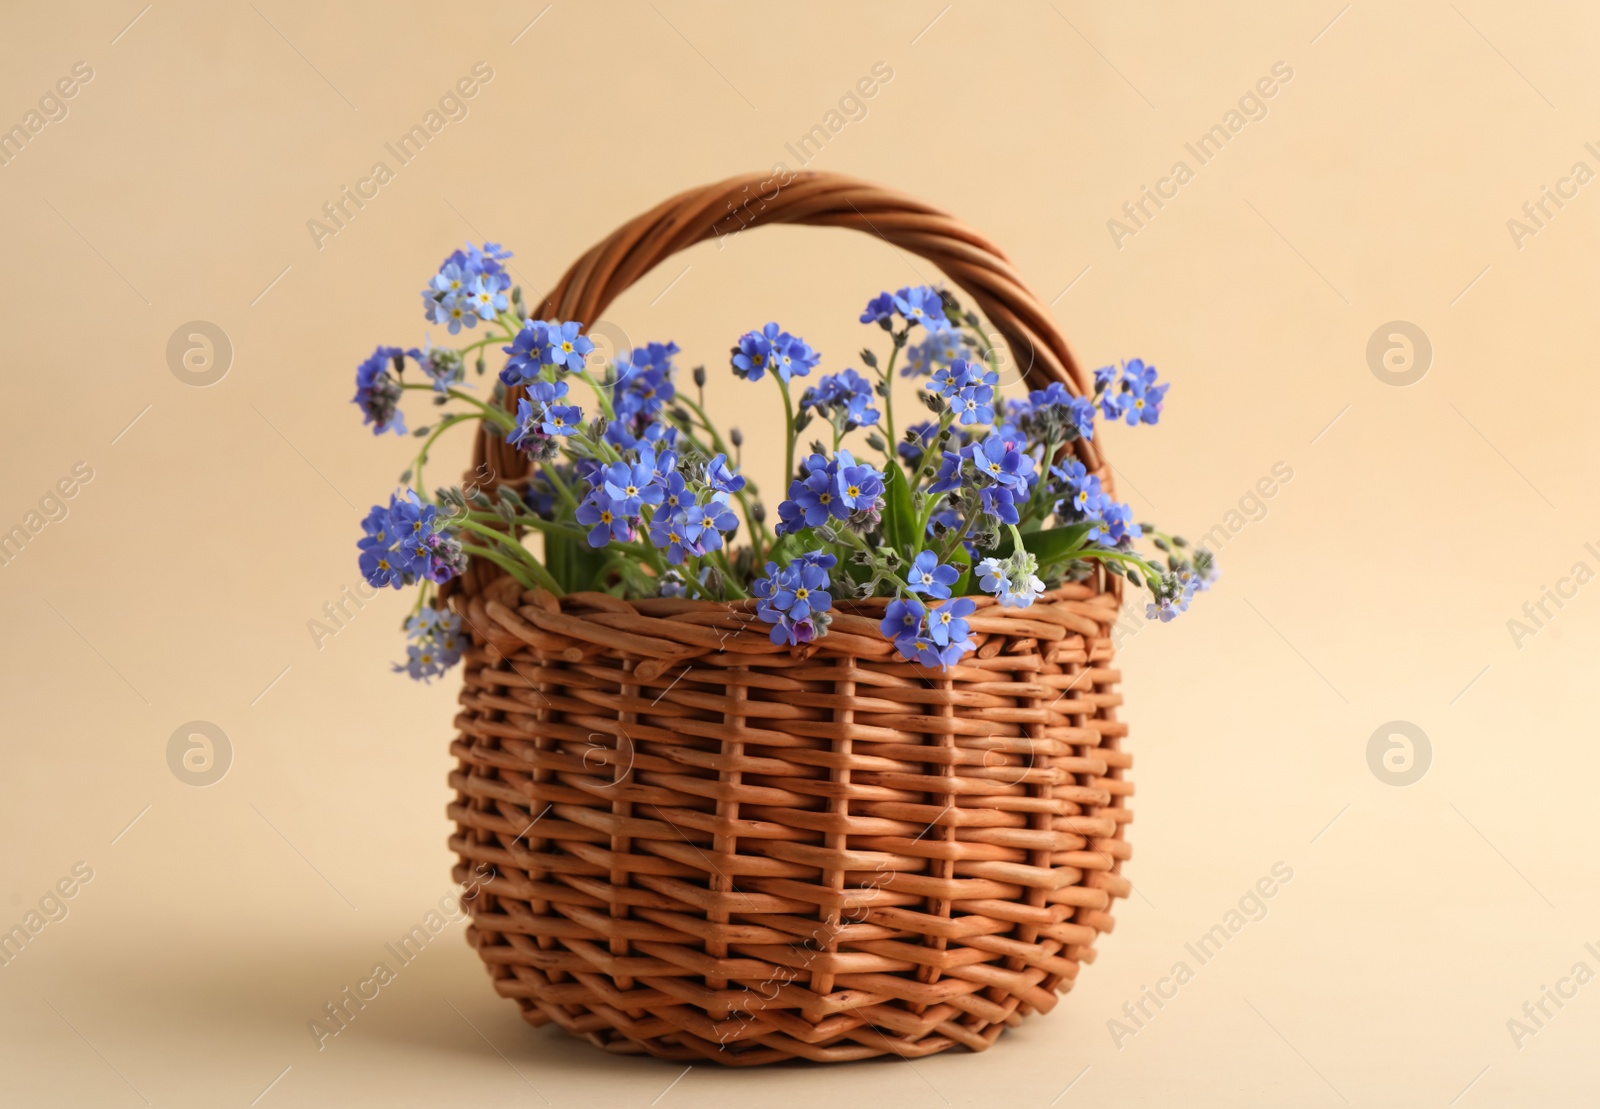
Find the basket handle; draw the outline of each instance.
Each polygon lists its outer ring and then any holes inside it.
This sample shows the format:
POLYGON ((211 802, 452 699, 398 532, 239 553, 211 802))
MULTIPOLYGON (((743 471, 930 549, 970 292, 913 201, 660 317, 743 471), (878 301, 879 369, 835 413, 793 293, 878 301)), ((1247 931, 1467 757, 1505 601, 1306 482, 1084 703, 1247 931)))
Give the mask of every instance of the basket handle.
MULTIPOLYGON (((783 184, 775 174, 747 174, 685 191, 631 220, 589 250, 571 266, 533 314, 540 319, 579 319, 586 327, 597 320, 616 297, 672 254, 709 238, 721 238, 753 226, 786 223, 849 228, 876 235, 899 248, 927 259, 968 294, 1003 336, 1022 373, 1038 387, 1057 380, 1076 395, 1086 395, 1083 373, 1045 305, 1030 291, 1000 249, 956 218, 906 195, 835 173, 802 171, 783 184)), ((480 429, 473 464, 505 481, 518 481, 529 471, 525 456, 480 429)), ((1093 443, 1080 439, 1073 446, 1081 462, 1107 480, 1104 463, 1093 443)), ((513 389, 508 405, 521 394, 513 389)))

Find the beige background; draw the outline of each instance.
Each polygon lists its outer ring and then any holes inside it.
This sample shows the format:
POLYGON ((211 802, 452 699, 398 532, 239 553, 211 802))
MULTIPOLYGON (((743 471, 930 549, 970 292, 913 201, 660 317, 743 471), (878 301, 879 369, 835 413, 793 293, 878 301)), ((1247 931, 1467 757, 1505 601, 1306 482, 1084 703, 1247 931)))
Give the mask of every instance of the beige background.
MULTIPOLYGON (((1600 588, 1583 589, 1519 648, 1506 623, 1581 560, 1600 570, 1591 357, 1600 184, 1587 184, 1519 247, 1506 225, 1600 141, 1593 7, 1494 3, 1055 4, 717 5, 702 2, 359 5, 119 3, 9 6, 1 15, 0 127, 20 121, 80 61, 94 76, 0 174, 6 393, 0 525, 9 530, 79 461, 95 476, 0 575, 5 769, 0 787, 0 926, 10 928, 81 861, 94 877, 0 975, 0 1102, 9 1105, 624 1105, 1229 1105, 1517 1106, 1592 1104, 1600 986, 1583 988, 1519 1047, 1506 1023, 1600 942, 1593 696, 1600 588), (810 163, 913 191, 963 217, 1006 248, 1091 364, 1141 354, 1174 382, 1161 429, 1108 432, 1109 450, 1137 512, 1195 536, 1220 522, 1281 461, 1294 475, 1222 549, 1223 583, 1179 623, 1128 635, 1123 662, 1136 761, 1135 894, 1073 994, 978 1057, 741 1074, 611 1058, 521 1023, 452 927, 320 1053, 305 1024, 449 892, 445 781, 455 682, 422 687, 388 673, 404 601, 387 593, 317 649, 305 624, 354 582, 358 512, 390 490, 406 447, 367 435, 349 401, 353 366, 377 343, 421 340, 417 292, 446 252, 468 236, 503 240, 532 293, 611 227, 678 189, 777 162, 879 61, 894 75, 810 163), (456 120, 320 250, 305 226, 478 61, 495 74, 456 120), (235 353, 222 381, 196 389, 168 369, 168 336, 191 319, 223 328, 235 353), (168 769, 167 737, 196 718, 217 724, 234 749, 226 778, 196 789, 168 769), (1395 388, 1368 367, 1368 336, 1393 319, 1421 327, 1435 352, 1420 382, 1395 388), (1410 721, 1432 741, 1426 775, 1400 788, 1368 767, 1369 736, 1389 720, 1410 721), (1280 860, 1294 876, 1207 966, 1185 951, 1280 860), (1209 165, 1184 152, 1280 61, 1294 75, 1209 165), (1195 178, 1119 247, 1106 223, 1182 158, 1195 178), (1196 974, 1135 1036, 1107 1024, 1182 959, 1196 974)), ((735 335, 775 315, 842 368, 867 334, 852 318, 873 291, 930 277, 872 238, 779 228, 700 247, 651 274, 609 314, 632 337, 672 339, 711 365, 717 411, 752 431, 757 472, 776 479, 769 418, 722 369, 735 335)))

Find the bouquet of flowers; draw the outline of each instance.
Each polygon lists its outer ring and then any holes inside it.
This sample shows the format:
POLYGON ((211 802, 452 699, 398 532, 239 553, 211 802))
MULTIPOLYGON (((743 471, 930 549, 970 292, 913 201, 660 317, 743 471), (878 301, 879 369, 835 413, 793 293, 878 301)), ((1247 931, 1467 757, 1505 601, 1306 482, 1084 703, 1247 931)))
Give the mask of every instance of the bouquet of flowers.
POLYGON ((889 598, 880 628, 902 657, 932 669, 948 669, 975 647, 966 621, 980 592, 1009 607, 1026 607, 1054 584, 1086 578, 1095 562, 1151 593, 1146 617, 1168 622, 1217 577, 1212 553, 1133 519, 1067 449, 1076 439, 1092 439, 1098 419, 1155 425, 1169 388, 1138 358, 1095 371, 1093 397, 1074 396, 1059 382, 1021 397, 1000 397, 998 356, 975 315, 946 290, 923 286, 874 295, 859 319, 888 344, 886 358, 863 348, 860 366, 811 377, 823 359, 808 343, 772 322, 739 336, 730 353, 731 372, 750 384, 772 379, 782 405, 787 489, 772 514, 741 469, 743 437, 737 427, 721 432, 705 412, 703 365, 682 389, 675 343, 650 342, 598 367, 582 321, 533 320, 503 264, 510 253, 489 242, 451 253, 422 294, 426 318, 469 340, 482 323, 486 335, 458 347, 378 348, 357 368, 356 402, 374 433, 408 434, 399 401, 411 390, 431 393, 437 418, 409 433, 422 441, 399 490, 363 520, 360 570, 373 587, 419 588, 408 620, 408 662, 394 667, 424 681, 457 663, 466 645, 458 616, 438 604, 438 586, 462 572, 469 556, 490 560, 526 587, 562 593, 595 589, 626 598, 667 596, 719 601, 748 600, 776 643, 805 644, 827 634, 835 599, 889 598), (423 476, 432 446, 448 429, 479 423, 532 461, 528 480, 491 489, 446 486, 428 496, 423 476), (919 397, 930 416, 897 431, 890 384, 899 375, 926 380, 919 397), (466 366, 483 376, 493 347, 507 356, 489 396, 475 396, 466 366), (799 436, 814 425, 822 434, 797 458, 799 436), (503 402, 516 385, 523 387, 513 414, 503 402), (540 534, 542 557, 522 541, 540 534), (1134 540, 1146 540, 1157 554, 1139 554, 1134 540))

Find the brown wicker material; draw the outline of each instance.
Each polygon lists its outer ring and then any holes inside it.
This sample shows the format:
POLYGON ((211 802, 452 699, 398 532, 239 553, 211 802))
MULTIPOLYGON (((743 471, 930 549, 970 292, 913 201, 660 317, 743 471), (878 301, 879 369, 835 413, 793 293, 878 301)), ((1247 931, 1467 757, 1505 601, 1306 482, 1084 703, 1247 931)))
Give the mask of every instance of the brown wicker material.
MULTIPOLYGON (((748 1066, 798 1057, 820 1061, 931 1054, 959 1045, 981 1051, 1026 1014, 1050 1009, 1111 926, 1110 903, 1130 890, 1120 872, 1130 791, 1109 632, 1119 606, 1115 578, 1061 586, 1026 610, 1004 609, 982 596, 970 622, 979 648, 946 674, 903 661, 876 628, 886 601, 838 602, 830 634, 802 649, 773 645, 750 604, 527 592, 492 566, 476 561, 449 598, 471 632, 452 783, 458 882, 494 870, 472 901, 469 934, 501 995, 516 999, 530 1024, 552 1021, 610 1051, 748 1066)), ((1078 370, 1057 327, 996 248, 948 216, 894 193, 830 174, 801 174, 781 188, 754 175, 687 192, 634 220, 586 254, 563 278, 539 315, 595 321, 617 294, 677 249, 747 223, 791 222, 860 228, 935 262, 1001 331, 1036 387, 1056 379, 1081 392, 1078 370)), ((509 481, 526 467, 499 439, 480 437, 476 462, 509 481)), ((1079 455, 1110 484, 1100 459, 1083 443, 1079 455)))

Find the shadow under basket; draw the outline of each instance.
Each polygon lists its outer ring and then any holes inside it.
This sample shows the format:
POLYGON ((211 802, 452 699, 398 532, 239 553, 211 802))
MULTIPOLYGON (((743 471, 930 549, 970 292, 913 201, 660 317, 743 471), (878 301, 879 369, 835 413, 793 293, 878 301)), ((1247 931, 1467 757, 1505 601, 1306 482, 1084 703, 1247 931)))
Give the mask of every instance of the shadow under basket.
MULTIPOLYGON (((830 633, 805 647, 774 646, 751 604, 531 592, 477 560, 446 593, 469 635, 453 771, 456 881, 475 887, 468 935, 501 995, 515 1000, 530 1024, 554 1023, 608 1051, 735 1065, 929 1055, 958 1046, 980 1051, 1028 1014, 1050 1010, 1112 926, 1112 899, 1126 896, 1128 766, 1111 647, 1121 581, 1100 575, 1052 590, 1027 609, 1004 609, 983 595, 970 622, 978 648, 945 673, 905 661, 878 631, 886 600, 839 601, 830 633)), ((1078 370, 1051 319, 994 247, 943 213, 882 189, 826 174, 798 174, 751 220, 861 227, 930 259, 975 299, 1035 388, 1057 379, 1082 394, 1078 370)), ((543 305, 543 316, 595 321, 612 298, 668 254, 722 231, 730 197, 748 197, 758 178, 743 178, 683 194, 627 225, 579 261, 543 305)), ((527 464, 498 439, 479 437, 476 463, 504 481, 521 480, 527 464)), ((1076 444, 1077 456, 1109 483, 1109 472, 1090 443, 1076 444)))

